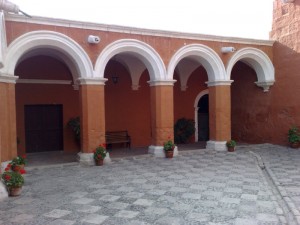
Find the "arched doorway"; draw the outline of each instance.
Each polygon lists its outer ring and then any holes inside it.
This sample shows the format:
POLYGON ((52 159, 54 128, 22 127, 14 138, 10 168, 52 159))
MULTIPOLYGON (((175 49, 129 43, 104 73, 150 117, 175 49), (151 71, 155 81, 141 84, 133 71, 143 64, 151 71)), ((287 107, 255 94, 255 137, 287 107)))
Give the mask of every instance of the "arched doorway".
POLYGON ((202 96, 198 102, 197 108, 198 108, 197 114, 198 120, 197 127, 198 125, 198 141, 208 141, 209 139, 209 101, 208 94, 206 94, 202 96))

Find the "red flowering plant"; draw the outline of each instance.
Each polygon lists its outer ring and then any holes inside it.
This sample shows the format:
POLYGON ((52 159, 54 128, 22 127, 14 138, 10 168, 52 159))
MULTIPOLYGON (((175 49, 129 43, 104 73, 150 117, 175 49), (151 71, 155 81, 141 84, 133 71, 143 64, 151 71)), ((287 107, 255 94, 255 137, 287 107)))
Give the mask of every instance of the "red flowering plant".
POLYGON ((171 139, 171 137, 168 137, 168 138, 167 142, 164 142, 164 149, 165 151, 169 151, 174 150, 175 146, 175 145, 171 139))
POLYGON ((20 171, 14 172, 16 171, 11 171, 12 164, 10 162, 5 169, 5 171, 2 175, 1 177, 3 182, 6 186, 8 189, 14 187, 22 187, 24 183, 24 179, 22 175, 23 174, 24 174, 27 172, 23 169, 18 170, 20 171))
POLYGON ((22 155, 24 156, 18 156, 14 158, 13 157, 12 163, 11 161, 12 166, 19 165, 25 165, 26 163, 26 155, 22 155))
POLYGON ((104 159, 105 158, 107 153, 106 148, 106 144, 104 143, 102 144, 100 144, 94 151, 94 159, 97 160, 102 159, 100 158, 104 159))

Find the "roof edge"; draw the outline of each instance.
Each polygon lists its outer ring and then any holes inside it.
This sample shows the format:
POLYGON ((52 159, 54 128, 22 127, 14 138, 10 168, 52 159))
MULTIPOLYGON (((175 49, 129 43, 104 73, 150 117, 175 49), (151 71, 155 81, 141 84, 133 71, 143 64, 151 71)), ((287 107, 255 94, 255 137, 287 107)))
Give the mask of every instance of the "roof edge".
POLYGON ((105 31, 143 35, 166 37, 185 39, 193 40, 214 41, 229 43, 250 44, 258 45, 273 46, 275 40, 269 40, 253 39, 234 37, 221 36, 202 34, 171 31, 160 30, 152 29, 148 29, 132 27, 115 25, 101 24, 90 22, 78 21, 37 16, 33 16, 32 18, 28 18, 20 15, 5 14, 5 21, 9 21, 26 23, 30 23, 46 25, 51 25, 65 27, 84 29, 92 30, 105 31))

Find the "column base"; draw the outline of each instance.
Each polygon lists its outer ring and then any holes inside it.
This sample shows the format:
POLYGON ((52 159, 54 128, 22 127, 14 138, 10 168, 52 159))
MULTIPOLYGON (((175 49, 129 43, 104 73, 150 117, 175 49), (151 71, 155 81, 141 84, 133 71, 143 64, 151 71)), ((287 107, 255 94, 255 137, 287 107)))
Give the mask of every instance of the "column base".
MULTIPOLYGON (((148 147, 148 154, 151 154, 155 156, 156 157, 165 157, 165 152, 163 148, 163 146, 154 146, 152 145, 148 147)), ((175 146, 173 156, 174 157, 178 156, 178 148, 179 147, 175 146)))
POLYGON ((207 141, 206 145, 206 149, 210 150, 221 151, 227 151, 226 142, 227 141, 207 141))
MULTIPOLYGON (((81 165, 88 166, 93 166, 95 165, 95 161, 93 157, 93 153, 85 153, 79 152, 78 155, 78 160, 81 165)), ((104 160, 104 164, 106 164, 111 163, 111 159, 109 154, 108 152, 104 160)))
MULTIPOLYGON (((8 197, 8 193, 6 187, 0 179, 0 201, 8 197)), ((2 172, 4 172, 4 168, 5 169, 7 165, 10 161, 6 161, 8 162, 4 162, 0 164, 1 173, 2 172)))

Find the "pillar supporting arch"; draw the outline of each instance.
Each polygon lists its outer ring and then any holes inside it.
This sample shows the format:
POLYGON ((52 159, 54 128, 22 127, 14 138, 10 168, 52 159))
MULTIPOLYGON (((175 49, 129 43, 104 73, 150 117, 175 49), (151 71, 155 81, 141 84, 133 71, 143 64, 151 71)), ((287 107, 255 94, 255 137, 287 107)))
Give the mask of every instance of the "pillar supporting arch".
POLYGON ((239 61, 241 61, 245 63, 251 67, 255 70, 257 76, 257 80, 256 85, 262 88, 263 88, 264 92, 268 92, 270 87, 274 84, 275 80, 275 74, 274 67, 269 57, 262 51, 258 49, 248 47, 250 48, 245 48, 241 49, 234 54, 229 61, 226 69, 226 73, 227 79, 230 79, 232 70, 235 64, 239 61))

